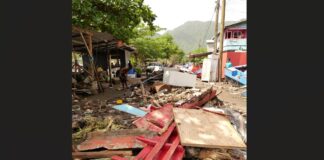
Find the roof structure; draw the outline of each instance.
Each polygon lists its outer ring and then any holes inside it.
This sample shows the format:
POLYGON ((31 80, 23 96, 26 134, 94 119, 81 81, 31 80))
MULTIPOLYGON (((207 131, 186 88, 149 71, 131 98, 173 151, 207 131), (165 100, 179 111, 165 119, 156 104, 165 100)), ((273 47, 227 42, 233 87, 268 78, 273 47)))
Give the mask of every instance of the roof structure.
MULTIPOLYGON (((247 20, 245 19, 243 20, 242 20, 238 22, 224 26, 224 30, 230 27, 233 27, 247 22, 247 20)), ((211 40, 214 40, 215 38, 215 36, 213 36, 211 40)), ((217 35, 221 34, 220 33, 220 31, 219 31, 217 35)), ((237 28, 240 29, 242 28, 237 28)))
POLYGON ((82 29, 74 26, 72 28, 72 49, 73 51, 84 52, 84 53, 87 52, 87 47, 85 44, 83 39, 85 35, 90 35, 92 39, 92 46, 93 50, 109 49, 118 48, 127 50, 131 51, 135 51, 135 48, 123 43, 119 46, 118 47, 119 40, 109 33, 105 32, 99 32, 82 29))
POLYGON ((235 26, 248 22, 247 21, 245 18, 244 20, 242 20, 238 22, 228 25, 225 26, 224 29, 235 26))

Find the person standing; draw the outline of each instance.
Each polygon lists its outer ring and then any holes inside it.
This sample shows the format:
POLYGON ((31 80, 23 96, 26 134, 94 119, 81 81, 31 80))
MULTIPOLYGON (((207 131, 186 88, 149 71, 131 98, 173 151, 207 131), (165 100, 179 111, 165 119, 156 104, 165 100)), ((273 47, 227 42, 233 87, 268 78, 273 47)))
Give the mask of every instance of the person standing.
POLYGON ((124 90, 126 86, 126 89, 128 87, 127 84, 127 78, 128 68, 125 67, 125 68, 120 69, 119 74, 119 78, 122 85, 122 87, 124 90))
POLYGON ((230 58, 228 58, 226 64, 226 68, 228 68, 232 67, 232 64, 230 58))

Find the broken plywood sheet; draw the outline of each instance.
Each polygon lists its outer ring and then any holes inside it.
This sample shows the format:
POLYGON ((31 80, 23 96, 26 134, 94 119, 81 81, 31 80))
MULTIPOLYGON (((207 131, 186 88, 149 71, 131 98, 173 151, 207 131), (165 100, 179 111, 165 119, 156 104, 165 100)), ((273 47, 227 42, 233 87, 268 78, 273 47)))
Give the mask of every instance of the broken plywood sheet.
POLYGON ((229 149, 234 148, 238 148, 245 149, 246 146, 242 139, 226 117, 212 113, 207 112, 202 110, 191 109, 173 108, 174 117, 180 137, 181 143, 184 146, 202 147, 209 148, 227 148, 229 149))

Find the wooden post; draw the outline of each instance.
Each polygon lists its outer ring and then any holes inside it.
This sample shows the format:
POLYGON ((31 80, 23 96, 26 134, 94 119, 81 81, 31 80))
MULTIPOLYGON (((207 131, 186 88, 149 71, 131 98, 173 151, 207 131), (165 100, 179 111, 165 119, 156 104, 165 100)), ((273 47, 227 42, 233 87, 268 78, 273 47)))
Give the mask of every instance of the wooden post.
POLYGON ((222 76, 223 67, 222 66, 223 52, 223 48, 224 34, 224 30, 225 14, 226 0, 222 0, 222 9, 221 7, 222 11, 221 20, 220 37, 220 44, 219 49, 220 47, 219 53, 220 57, 219 55, 219 60, 218 75, 219 75, 218 77, 218 81, 221 82, 222 76))
POLYGON ((111 59, 111 54, 112 53, 108 52, 109 53, 108 57, 109 69, 109 73, 110 85, 112 88, 112 72, 111 59))
POLYGON ((215 9, 216 11, 215 26, 215 37, 214 44, 215 42, 214 47, 214 53, 216 56, 217 52, 217 42, 218 36, 217 38, 218 32, 218 24, 219 10, 219 0, 216 0, 216 5, 215 9))
POLYGON ((90 66, 89 68, 90 76, 94 78, 93 62, 92 59, 93 59, 92 52, 92 41, 91 36, 92 35, 88 34, 87 39, 87 41, 83 35, 83 34, 80 30, 80 34, 83 41, 87 49, 88 53, 90 57, 90 66), (90 45, 91 43, 91 47, 90 45))
POLYGON ((87 42, 89 48, 90 62, 90 72, 92 77, 96 76, 95 75, 95 66, 93 60, 94 60, 93 57, 93 52, 92 43, 92 39, 91 35, 88 35, 87 38, 88 41, 87 42))
POLYGON ((144 86, 143 82, 141 82, 140 85, 143 97, 144 103, 147 103, 147 99, 144 86))

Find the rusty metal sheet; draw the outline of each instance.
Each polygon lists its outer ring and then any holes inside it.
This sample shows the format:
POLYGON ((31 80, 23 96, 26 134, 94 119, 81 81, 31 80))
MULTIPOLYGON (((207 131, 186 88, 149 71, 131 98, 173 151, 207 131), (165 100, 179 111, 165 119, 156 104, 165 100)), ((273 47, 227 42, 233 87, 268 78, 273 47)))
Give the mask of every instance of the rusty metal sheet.
POLYGON ((115 132, 105 133, 94 133, 89 136, 87 140, 78 145, 77 148, 79 151, 83 151, 96 149, 100 148, 113 149, 119 149, 138 148, 142 148, 146 145, 143 142, 136 140, 136 136, 152 137, 156 136, 156 134, 152 132, 138 129, 129 129, 125 130, 119 130, 115 132))

